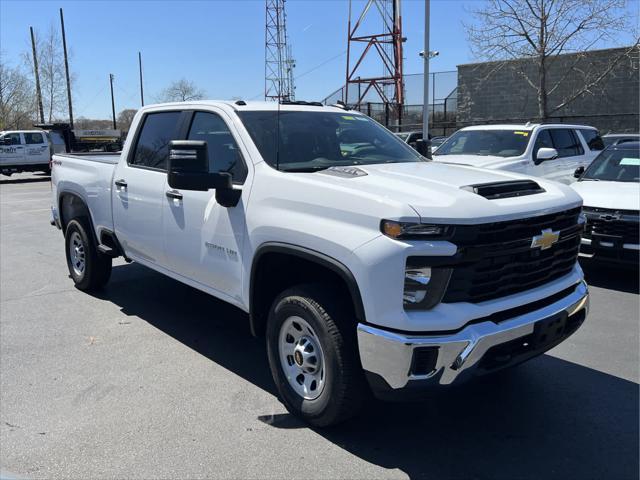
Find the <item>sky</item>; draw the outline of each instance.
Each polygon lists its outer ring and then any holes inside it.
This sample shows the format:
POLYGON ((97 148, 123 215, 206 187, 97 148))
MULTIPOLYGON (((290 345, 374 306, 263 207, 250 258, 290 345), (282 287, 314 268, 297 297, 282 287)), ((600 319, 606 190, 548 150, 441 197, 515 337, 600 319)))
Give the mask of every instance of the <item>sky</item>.
MULTIPOLYGON (((22 53, 30 51, 29 25, 44 35, 52 24, 59 29, 59 8, 64 9, 65 27, 70 54, 70 67, 75 77, 73 96, 75 117, 110 118, 109 73, 115 74, 114 88, 116 111, 140 106, 138 75, 138 51, 142 52, 144 75, 145 103, 151 103, 171 81, 185 78, 194 82, 205 91, 207 98, 226 99, 237 97, 245 99, 262 99, 264 90, 264 40, 265 0, 205 1, 125 1, 48 1, 0 0, 0 50, 5 61, 13 65, 20 64, 22 53)), ((296 99, 320 100, 343 85, 345 76, 348 2, 344 0, 287 0, 286 5, 288 31, 296 64, 296 99)), ((430 62, 431 71, 447 71, 474 60, 468 48, 463 21, 470 19, 469 11, 481 0, 433 0, 431 4, 430 49, 441 53, 430 62)), ((424 64, 418 54, 424 47, 424 0, 403 0, 402 5, 403 33, 407 39, 404 45, 404 73, 421 73, 424 64)), ((352 7, 354 16, 362 9, 363 1, 354 0, 352 7)), ((382 71, 380 66, 364 65, 365 69, 382 71)), ((637 9, 639 0, 632 0, 632 7, 637 9)), ((375 25, 364 24, 365 30, 375 25)))

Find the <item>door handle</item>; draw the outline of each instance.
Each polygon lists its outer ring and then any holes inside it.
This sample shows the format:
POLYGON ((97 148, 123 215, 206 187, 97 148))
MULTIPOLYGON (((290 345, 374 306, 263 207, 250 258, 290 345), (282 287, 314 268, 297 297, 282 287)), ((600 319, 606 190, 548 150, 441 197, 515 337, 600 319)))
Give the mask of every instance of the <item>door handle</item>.
POLYGON ((183 199, 183 195, 179 192, 175 190, 170 190, 165 193, 166 197, 170 199, 178 200, 182 200, 183 199))
POLYGON ((119 179, 114 182, 117 188, 127 188, 127 182, 123 179, 119 179))

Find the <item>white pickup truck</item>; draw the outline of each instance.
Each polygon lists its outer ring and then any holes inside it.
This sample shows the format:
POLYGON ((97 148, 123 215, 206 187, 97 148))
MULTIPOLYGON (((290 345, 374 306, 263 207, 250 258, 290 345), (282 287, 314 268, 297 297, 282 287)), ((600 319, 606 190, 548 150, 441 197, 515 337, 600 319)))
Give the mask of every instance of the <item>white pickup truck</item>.
POLYGON ((368 392, 383 398, 411 395, 511 366, 543 353, 572 334, 585 321, 589 296, 577 258, 583 224, 580 196, 567 186, 504 172, 430 162, 373 120, 356 112, 304 102, 286 104, 200 101, 143 107, 137 114, 121 154, 54 155, 52 177, 52 223, 63 229, 69 272, 78 289, 101 288, 109 279, 112 257, 122 256, 228 302, 248 313, 252 333, 266 337, 269 364, 281 399, 289 410, 317 426, 333 425, 355 413, 368 392))

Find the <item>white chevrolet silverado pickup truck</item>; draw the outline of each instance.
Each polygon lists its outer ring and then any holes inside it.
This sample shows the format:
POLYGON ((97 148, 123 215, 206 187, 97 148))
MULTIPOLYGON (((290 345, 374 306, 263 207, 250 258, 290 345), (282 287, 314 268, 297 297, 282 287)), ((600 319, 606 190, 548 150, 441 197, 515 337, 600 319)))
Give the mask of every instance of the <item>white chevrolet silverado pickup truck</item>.
POLYGON ((69 272, 79 290, 97 289, 108 281, 113 257, 122 256, 248 311, 252 333, 266 338, 268 360, 280 397, 288 410, 317 426, 326 426, 350 417, 370 392, 384 399, 411 396, 437 386, 446 386, 523 362, 557 345, 578 329, 588 311, 588 290, 576 261, 584 222, 579 195, 566 185, 504 172, 430 162, 373 120, 356 112, 304 102, 286 104, 200 101, 143 107, 137 114, 121 154, 55 155, 53 160, 52 223, 63 231, 69 272))

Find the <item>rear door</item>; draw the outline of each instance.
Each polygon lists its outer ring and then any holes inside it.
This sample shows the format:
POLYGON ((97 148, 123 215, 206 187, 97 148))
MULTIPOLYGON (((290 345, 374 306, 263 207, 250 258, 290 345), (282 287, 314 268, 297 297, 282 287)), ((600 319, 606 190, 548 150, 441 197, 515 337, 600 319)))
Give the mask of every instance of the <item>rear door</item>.
POLYGON ((169 111, 165 109, 157 112, 150 111, 141 119, 138 131, 126 158, 121 159, 115 170, 111 188, 113 189, 112 201, 115 230, 118 238, 128 256, 141 262, 166 267, 162 223, 162 212, 164 201, 169 142, 180 138, 180 130, 183 119, 183 111, 179 109, 169 111))
MULTIPOLYGON (((167 183, 163 204, 164 235, 168 267, 175 273, 236 299, 240 298, 242 281, 242 263, 240 257, 246 234, 245 211, 248 189, 243 189, 242 198, 236 207, 226 208, 216 202, 214 189, 204 192, 172 189, 167 183)), ((187 140, 207 141, 210 172, 224 171, 231 173, 236 188, 241 188, 248 176, 246 157, 241 151, 237 133, 224 111, 195 111, 190 114, 187 140)))
POLYGON ((0 166, 17 165, 24 163, 24 155, 25 151, 21 133, 16 132, 5 133, 1 138, 4 139, 8 138, 12 141, 10 145, 0 145, 0 166))
POLYGON ((43 132, 24 132, 23 136, 25 144, 25 164, 33 164, 35 165, 48 164, 51 156, 51 151, 50 146, 43 132))

